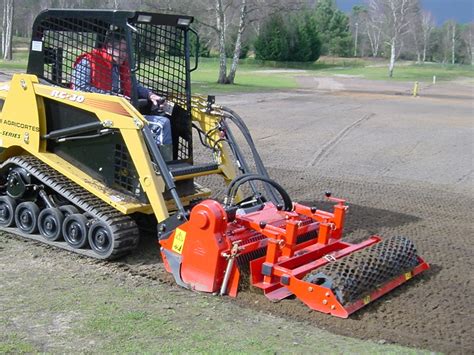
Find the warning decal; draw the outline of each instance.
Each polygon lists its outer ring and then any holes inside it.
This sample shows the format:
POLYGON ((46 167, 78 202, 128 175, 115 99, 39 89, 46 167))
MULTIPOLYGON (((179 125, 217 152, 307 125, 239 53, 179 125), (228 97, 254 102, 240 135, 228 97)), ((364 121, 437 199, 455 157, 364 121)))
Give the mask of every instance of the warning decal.
POLYGON ((178 228, 177 228, 174 235, 174 238, 172 246, 172 250, 180 254, 182 254, 182 251, 186 236, 186 232, 178 228))

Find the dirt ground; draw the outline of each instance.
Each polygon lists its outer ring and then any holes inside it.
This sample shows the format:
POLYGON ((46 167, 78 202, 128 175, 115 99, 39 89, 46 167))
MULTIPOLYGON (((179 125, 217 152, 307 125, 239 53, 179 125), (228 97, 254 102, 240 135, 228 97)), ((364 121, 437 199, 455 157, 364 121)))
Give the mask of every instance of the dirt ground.
MULTIPOLYGON (((334 196, 348 199, 350 207, 345 236, 354 242, 364 239, 372 234, 408 236, 414 241, 420 254, 431 264, 431 269, 344 320, 310 311, 297 300, 287 300, 277 303, 268 302, 264 296, 250 291, 242 292, 233 304, 286 319, 296 325, 311 324, 337 334, 363 339, 380 340, 407 346, 451 353, 469 353, 474 350, 473 315, 474 300, 473 245, 473 187, 474 87, 472 83, 456 82, 422 86, 420 97, 414 98, 409 95, 412 83, 389 83, 342 77, 320 78, 300 76, 300 90, 288 92, 225 95, 218 98, 218 102, 233 108, 245 119, 272 177, 283 185, 295 201, 311 205, 320 205, 324 191, 331 190, 334 196)), ((152 238, 142 240, 137 253, 103 266, 111 271, 172 284, 157 254, 152 238)), ((24 248, 34 248, 36 254, 50 253, 49 249, 33 243, 24 243, 24 248)), ((74 258, 75 263, 90 263, 82 258, 74 258)), ((67 253, 61 251, 59 258, 67 258, 67 253)), ((203 179, 203 183, 214 183, 212 179, 203 179)), ((55 267, 55 261, 50 259, 51 267, 55 267)))

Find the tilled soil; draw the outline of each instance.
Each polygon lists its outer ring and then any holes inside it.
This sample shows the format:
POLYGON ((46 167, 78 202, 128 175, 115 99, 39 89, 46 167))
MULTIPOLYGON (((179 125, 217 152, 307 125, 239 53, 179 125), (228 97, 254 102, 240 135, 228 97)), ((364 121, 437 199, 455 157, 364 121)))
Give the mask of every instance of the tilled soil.
MULTIPOLYGON (((469 240, 472 235, 472 198, 429 188, 413 187, 397 184, 357 181, 348 179, 340 180, 295 171, 270 169, 270 173, 285 186, 292 186, 289 190, 295 200, 306 204, 319 206, 323 204, 315 195, 315 191, 323 191, 328 187, 337 187, 337 195, 348 198, 350 207, 346 227, 346 238, 352 241, 360 241, 372 234, 379 234, 386 237, 396 235, 408 236, 415 244, 420 255, 430 263, 431 269, 420 275, 354 314, 348 319, 339 319, 311 311, 302 303, 294 299, 273 303, 257 292, 249 290, 240 293, 235 301, 241 305, 299 321, 307 321, 335 333, 363 339, 384 340, 404 345, 446 352, 468 352, 474 348, 472 333, 473 315, 472 259, 473 247, 469 240)), ((172 279, 167 275, 152 246, 153 241, 143 240, 138 252, 111 266, 136 274, 173 283, 172 279)))

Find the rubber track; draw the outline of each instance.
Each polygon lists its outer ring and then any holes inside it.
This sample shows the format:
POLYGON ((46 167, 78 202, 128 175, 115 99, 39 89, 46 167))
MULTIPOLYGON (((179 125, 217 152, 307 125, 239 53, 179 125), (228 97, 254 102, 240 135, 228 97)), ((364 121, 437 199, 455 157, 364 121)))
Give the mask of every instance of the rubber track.
POLYGON ((32 156, 17 156, 7 160, 1 165, 0 169, 3 170, 7 167, 13 165, 26 169, 31 175, 79 208, 87 213, 94 219, 100 220, 107 224, 112 232, 114 238, 113 249, 109 256, 103 256, 96 254, 92 249, 75 249, 71 247, 65 242, 51 242, 39 235, 29 235, 21 232, 14 228, 0 228, 3 230, 47 244, 90 257, 109 260, 117 258, 130 252, 138 246, 139 236, 139 230, 134 220, 130 217, 121 213, 97 197, 36 158, 32 156))

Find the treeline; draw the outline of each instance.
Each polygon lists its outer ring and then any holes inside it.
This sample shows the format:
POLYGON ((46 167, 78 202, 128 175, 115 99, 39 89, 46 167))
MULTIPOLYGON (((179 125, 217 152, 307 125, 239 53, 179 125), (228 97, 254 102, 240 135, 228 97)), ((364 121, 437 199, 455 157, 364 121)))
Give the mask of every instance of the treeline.
POLYGON ((355 6, 348 15, 337 9, 334 0, 319 0, 313 9, 305 9, 286 17, 276 13, 265 21, 256 37, 254 48, 257 59, 283 61, 315 61, 320 55, 327 55, 345 57, 366 57, 413 60, 419 63, 427 61, 445 63, 474 64, 473 57, 474 23, 460 24, 452 20, 445 22, 441 27, 436 27, 434 17, 428 12, 423 10, 418 0, 368 0, 364 6, 355 6))
POLYGON ((432 15, 423 9, 420 0, 361 0, 363 5, 354 7, 349 15, 337 9, 335 0, 127 0, 104 0, 100 2, 93 0, 0 0, 3 12, 1 51, 3 58, 10 59, 12 50, 11 41, 13 36, 30 38, 32 23, 38 13, 47 8, 98 8, 121 9, 187 14, 195 17, 194 27, 200 34, 200 56, 219 56, 220 68, 218 83, 233 83, 239 59, 251 56, 261 60, 313 62, 323 55, 350 57, 389 58, 389 73, 392 74, 395 61, 400 58, 421 62, 430 61, 446 63, 474 64, 473 36, 474 23, 460 24, 450 20, 437 28, 432 15), (228 57, 232 59, 230 70, 227 61, 228 57))

